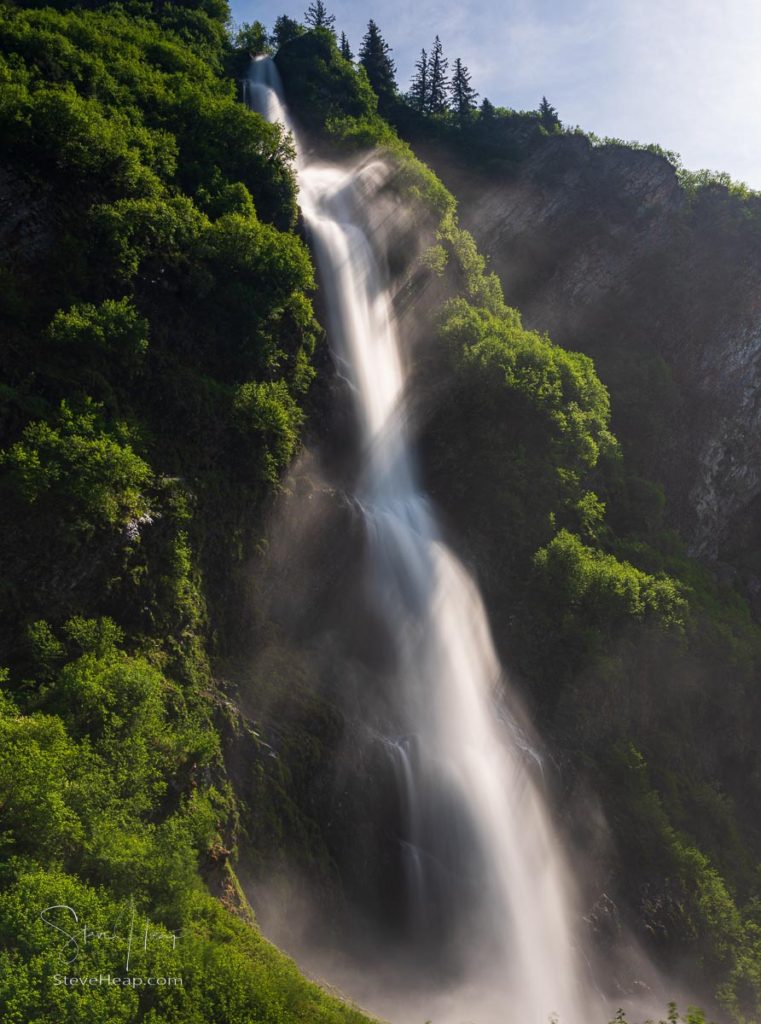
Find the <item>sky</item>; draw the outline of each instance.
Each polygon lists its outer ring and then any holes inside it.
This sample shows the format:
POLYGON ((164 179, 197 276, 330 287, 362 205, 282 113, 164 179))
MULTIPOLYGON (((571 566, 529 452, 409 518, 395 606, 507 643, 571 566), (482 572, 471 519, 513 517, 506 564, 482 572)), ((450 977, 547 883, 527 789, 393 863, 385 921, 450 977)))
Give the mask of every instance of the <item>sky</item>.
MULTIPOLYGON (((327 9, 336 16, 336 29, 345 31, 356 53, 370 17, 377 22, 397 61, 399 87, 406 92, 417 55, 439 33, 450 64, 459 55, 470 70, 474 87, 496 105, 535 110, 544 94, 557 109, 563 123, 607 136, 661 145, 680 154, 686 168, 727 171, 735 179, 761 190, 761 2, 754 0, 459 0, 326 0, 327 9)), ((301 21, 309 0, 232 0, 233 18, 238 22, 261 20, 270 30, 277 16, 284 13, 301 21)))

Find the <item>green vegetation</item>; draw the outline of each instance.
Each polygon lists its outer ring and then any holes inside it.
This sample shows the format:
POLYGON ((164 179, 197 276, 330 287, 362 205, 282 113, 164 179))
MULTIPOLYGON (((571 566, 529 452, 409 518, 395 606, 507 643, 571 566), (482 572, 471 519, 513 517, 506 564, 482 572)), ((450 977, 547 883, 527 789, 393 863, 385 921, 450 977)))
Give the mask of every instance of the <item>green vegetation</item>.
POLYGON ((414 204, 416 213, 431 226, 440 226, 445 222, 454 225, 455 200, 428 167, 415 157, 410 146, 403 142, 379 112, 379 100, 361 66, 358 70, 342 56, 332 32, 316 31, 295 38, 278 52, 277 64, 288 85, 288 102, 299 118, 299 124, 318 148, 325 152, 344 156, 377 148, 391 157, 398 170, 395 186, 407 200, 414 204))
POLYGON ((758 198, 758 192, 750 188, 742 182, 734 181, 728 173, 704 169, 692 171, 685 168, 680 155, 674 151, 665 149, 656 143, 645 144, 632 140, 626 141, 622 139, 599 136, 576 128, 576 133, 587 139, 597 148, 607 147, 649 152, 666 159, 676 170, 678 180, 688 198, 692 200, 697 198, 700 190, 715 187, 725 191, 730 195, 743 199, 758 198))
POLYGON ((390 48, 381 35, 374 21, 370 21, 359 52, 359 63, 367 75, 368 81, 380 100, 388 100, 393 96, 396 88, 395 81, 395 65, 390 55, 390 48))
MULTIPOLYGON (((20 229, 3 235, 1 256, 3 381, 0 426, 3 674, 0 703, 0 1017, 10 1024, 75 1022, 358 1022, 367 1019, 304 980, 291 962, 262 939, 231 867, 241 809, 225 774, 209 656, 230 644, 229 611, 239 599, 231 572, 260 541, 261 512, 298 447, 318 328, 312 312, 313 271, 307 249, 293 232, 296 209, 290 143, 281 131, 242 107, 226 72, 238 59, 226 40, 226 5, 209 0, 197 5, 95 4, 93 9, 6 7, 0 13, 0 190, 20 229), (67 986, 57 976, 168 977, 168 984, 67 986), (141 940, 127 967, 128 935, 136 920, 141 940), (82 926, 107 938, 83 940, 82 926)), ((256 46, 256 31, 238 37, 238 45, 256 46)))
POLYGON ((745 602, 713 583, 707 572, 685 558, 678 541, 666 534, 656 515, 648 524, 646 503, 630 511, 630 523, 640 534, 617 535, 605 516, 608 502, 618 502, 617 489, 630 485, 609 428, 609 399, 588 357, 566 351, 522 327, 518 313, 494 303, 489 307, 460 298, 447 303, 440 316, 439 349, 428 353, 419 373, 419 389, 429 387, 438 398, 423 437, 431 488, 457 527, 457 534, 478 571, 508 664, 519 671, 552 744, 577 764, 602 800, 614 832, 623 894, 651 933, 662 936, 658 955, 673 965, 685 954, 693 970, 687 976, 698 992, 705 992, 705 977, 712 979, 720 1004, 738 1020, 755 1019, 761 1010, 757 924, 759 841, 751 810, 761 795, 747 767, 756 763, 752 737, 760 712, 756 681, 761 664, 761 629, 751 619, 745 602), (623 768, 615 758, 633 740, 642 751, 623 768))
MULTIPOLYGON (((706 170, 691 171, 684 168, 679 154, 657 145, 598 136, 579 127, 564 126, 557 110, 544 95, 535 111, 519 111, 494 104, 486 97, 477 105, 478 92, 471 83, 471 73, 459 56, 450 63, 438 34, 428 51, 422 48, 407 92, 399 88, 391 48, 374 19, 370 20, 360 48, 357 66, 364 69, 379 100, 381 114, 413 145, 446 145, 447 155, 463 161, 466 167, 494 175, 512 172, 547 140, 547 136, 580 136, 595 146, 615 147, 653 152, 664 157, 676 168, 678 180, 687 198, 694 200, 701 190, 718 188, 742 199, 757 198, 758 193, 725 172, 706 170)), ((257 21, 258 30, 238 37, 237 45, 253 52, 277 51, 308 28, 325 30, 335 36, 335 19, 320 0, 305 11, 305 27, 284 15, 278 18, 269 38, 257 21)), ((354 60, 347 35, 341 32, 340 55, 351 64, 354 60)))
POLYGON ((469 535, 484 530, 486 516, 494 522, 494 493, 501 495, 504 502, 497 521, 512 532, 511 542, 503 546, 494 573, 501 576, 515 560, 528 557, 551 538, 560 522, 596 534, 595 501, 588 494, 589 475, 601 457, 615 450, 615 442, 607 430, 609 411, 607 395, 587 357, 567 352, 522 327, 518 313, 491 296, 491 310, 460 299, 451 301, 442 311, 440 333, 448 359, 440 366, 441 386, 450 389, 450 399, 431 429, 432 446, 430 457, 447 480, 446 504, 459 507, 469 535), (475 460, 466 456, 470 447, 481 454, 475 460))
MULTIPOLYGON (((518 313, 505 305, 499 283, 435 186, 420 187, 429 173, 397 142, 377 113, 361 69, 354 70, 324 33, 311 33, 288 44, 277 55, 291 105, 318 143, 334 152, 372 145, 384 149, 406 171, 407 199, 423 196, 439 211, 420 260, 421 272, 436 283, 433 307, 440 306, 417 353, 413 390, 425 412, 421 442, 430 488, 456 528, 456 535, 479 574, 506 662, 520 674, 548 739, 600 797, 613 830, 619 901, 650 940, 659 960, 683 973, 699 993, 712 984, 721 1006, 739 1020, 756 1020, 761 1010, 757 910, 761 844, 752 809, 760 800, 752 723, 761 721, 756 679, 761 665, 761 633, 744 600, 685 555, 683 543, 665 524, 663 490, 635 473, 610 432, 610 401, 591 360, 523 327, 518 313)), ((452 113, 427 111, 431 58, 422 54, 410 103, 379 95, 379 109, 414 143, 435 137, 456 151, 461 129, 452 113)), ((557 113, 545 98, 535 115, 513 115, 484 103, 477 115, 469 108, 469 124, 499 121, 489 141, 500 160, 518 160, 561 130, 557 113)), ((643 407, 666 388, 656 366, 649 384, 631 380, 643 407)))
POLYGON ((323 29, 332 30, 335 20, 335 16, 329 14, 323 0, 315 0, 308 7, 304 17, 305 22, 308 27, 314 29, 323 29))
MULTIPOLYGON (((680 1014, 676 1003, 669 1003, 665 1020, 659 1020, 657 1024, 705 1024, 706 1018, 704 1012, 698 1008, 694 1007, 688 1007, 684 1016, 680 1014)), ((627 1024, 627 1018, 625 1012, 619 1009, 610 1024, 627 1024)), ((646 1022, 646 1024, 654 1024, 654 1022, 646 1022)))
MULTIPOLYGON (((248 593, 242 567, 262 542, 264 514, 300 445, 322 332, 312 312, 314 276, 308 251, 298 235, 291 141, 235 100, 234 80, 252 53, 275 47, 293 110, 319 150, 344 156, 380 149, 398 169, 389 186, 415 213, 410 233, 389 254, 419 253, 400 274, 400 303, 420 302, 413 385, 421 398, 421 451, 430 485, 478 572, 506 661, 520 676, 551 743, 601 799, 613 831, 611 861, 632 920, 645 925, 666 965, 688 954, 696 986, 709 977, 723 1006, 740 1022, 761 1013, 760 839, 755 821, 761 778, 755 746, 761 635, 742 598, 709 577, 664 525, 664 491, 630 471, 610 430, 610 400, 591 360, 525 328, 469 234, 458 226, 454 198, 402 138, 451 146, 488 170, 509 167, 564 131, 550 102, 526 114, 480 104, 461 59, 450 70, 439 39, 421 56, 409 98, 399 96, 389 47, 372 21, 357 63, 322 2, 309 5, 306 27, 283 15, 270 35, 258 21, 228 36, 223 2, 50 6, 27 3, 0 12, 0 194, 18 219, 1 236, 3 386, 0 425, 3 677, 0 695, 0 1006, 7 1021, 278 1022, 365 1020, 302 979, 292 964, 261 938, 232 868, 239 830, 330 860, 310 807, 307 782, 340 742, 333 708, 304 696, 293 651, 268 671, 269 698, 284 718, 281 761, 269 776, 258 762, 245 783, 230 777, 222 751, 226 730, 243 730, 255 758, 264 744, 225 707, 211 668, 214 659, 239 654, 248 593), (65 989, 54 984, 64 939, 39 917, 41 909, 63 904, 75 908, 91 928, 119 932, 111 943, 78 951, 78 976, 118 970, 132 913, 155 935, 134 973, 182 976, 182 987, 65 989)), ((681 177, 695 207, 716 187, 735 202, 729 182, 681 177)))

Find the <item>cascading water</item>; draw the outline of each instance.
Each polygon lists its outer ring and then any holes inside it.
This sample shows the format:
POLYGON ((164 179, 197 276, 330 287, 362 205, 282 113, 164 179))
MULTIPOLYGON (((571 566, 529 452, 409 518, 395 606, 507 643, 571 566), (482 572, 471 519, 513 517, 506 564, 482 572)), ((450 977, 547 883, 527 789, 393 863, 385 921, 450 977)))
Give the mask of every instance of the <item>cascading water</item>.
MULTIPOLYGON (((470 576, 443 542, 434 514, 418 483, 402 411, 404 379, 389 291, 362 223, 361 202, 384 177, 385 168, 379 161, 356 173, 308 161, 296 148, 301 210, 308 226, 324 288, 331 343, 352 384, 365 461, 355 497, 366 524, 373 592, 394 646, 398 685, 395 711, 404 729, 401 738, 386 740, 396 767, 407 834, 402 839, 412 933, 429 942, 451 930, 451 917, 463 922, 458 942, 461 971, 475 989, 489 985, 493 1010, 480 1020, 518 1024, 542 1024, 555 1012, 563 1024, 586 1024, 588 1007, 572 930, 571 882, 531 767, 537 762, 508 713, 500 712, 499 697, 505 686, 480 596, 470 576)), ((291 129, 275 64, 268 58, 255 59, 243 88, 247 104, 291 129)), ((456 1006, 457 1021, 473 1006, 456 1006)))

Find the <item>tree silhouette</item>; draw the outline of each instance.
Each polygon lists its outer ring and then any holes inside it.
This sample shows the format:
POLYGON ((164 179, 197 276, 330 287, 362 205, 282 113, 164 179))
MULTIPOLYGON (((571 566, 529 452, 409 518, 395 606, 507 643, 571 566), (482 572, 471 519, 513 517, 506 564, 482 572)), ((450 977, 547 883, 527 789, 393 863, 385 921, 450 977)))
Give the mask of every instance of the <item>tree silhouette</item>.
POLYGON ((412 106, 420 112, 424 112, 427 108, 429 87, 429 65, 428 56, 425 49, 422 49, 420 57, 415 65, 415 73, 412 80, 409 94, 409 98, 412 106))
POLYGON ((481 121, 485 124, 494 120, 495 116, 495 108, 488 98, 484 97, 480 109, 480 113, 481 121))
POLYGON ((390 55, 391 49, 383 38, 375 22, 371 18, 359 52, 359 61, 366 71, 371 85, 380 98, 385 99, 394 95, 396 91, 395 73, 396 69, 395 64, 390 55))
POLYGON ((323 0, 314 0, 307 9, 304 16, 306 24, 315 29, 324 28, 334 32, 335 15, 329 15, 323 0))
POLYGON ((351 50, 349 42, 345 32, 342 31, 340 39, 339 48, 342 57, 352 63, 354 56, 351 50))
POLYGON ((561 122, 556 109, 548 102, 547 98, 543 96, 539 109, 540 124, 549 132, 554 132, 556 128, 560 126, 561 122))
POLYGON ((428 65, 428 91, 427 112, 434 114, 444 113, 448 109, 447 96, 448 80, 447 76, 448 62, 443 54, 443 48, 439 36, 436 35, 428 65))
POLYGON ((276 19, 271 37, 271 44, 277 49, 293 39, 303 34, 304 30, 302 26, 295 20, 286 15, 282 15, 276 19))
POLYGON ((449 89, 452 109, 462 125, 470 118, 476 106, 476 99, 478 94, 471 85, 471 74, 458 56, 454 64, 454 71, 449 89))

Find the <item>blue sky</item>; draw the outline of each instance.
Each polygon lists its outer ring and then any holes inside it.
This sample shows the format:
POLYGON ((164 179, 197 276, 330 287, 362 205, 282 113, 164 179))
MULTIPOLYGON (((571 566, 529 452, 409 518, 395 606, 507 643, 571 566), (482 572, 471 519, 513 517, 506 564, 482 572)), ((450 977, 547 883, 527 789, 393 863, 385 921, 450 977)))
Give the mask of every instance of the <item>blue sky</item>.
MULTIPOLYGON (((449 59, 460 56, 471 70, 474 86, 495 104, 533 110, 544 93, 557 108, 563 121, 603 135, 658 143, 681 154, 686 167, 723 170, 761 190, 761 3, 754 0, 464 0, 326 0, 340 30, 345 30, 356 52, 370 16, 378 23, 397 60, 400 86, 406 90, 416 56, 438 31, 449 59)), ((269 29, 279 13, 302 19, 307 0, 231 0, 235 21, 262 20, 269 29)))

